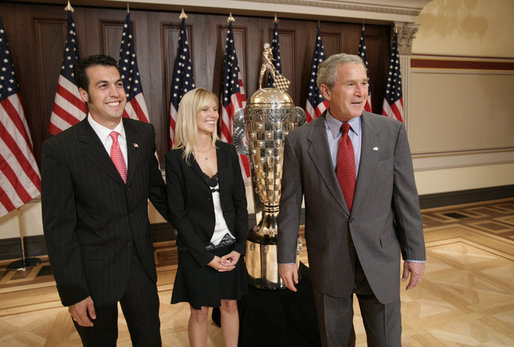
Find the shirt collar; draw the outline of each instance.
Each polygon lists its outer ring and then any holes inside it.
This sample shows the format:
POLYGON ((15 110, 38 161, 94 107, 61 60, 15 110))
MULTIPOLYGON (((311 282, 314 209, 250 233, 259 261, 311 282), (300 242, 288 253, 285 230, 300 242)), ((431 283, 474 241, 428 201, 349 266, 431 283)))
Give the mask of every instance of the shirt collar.
POLYGON ((93 119, 89 113, 88 115, 88 121, 91 126, 102 142, 104 143, 110 135, 111 132, 114 131, 118 132, 120 137, 123 139, 126 139, 125 132, 123 125, 123 121, 120 121, 118 125, 113 129, 112 130, 108 128, 105 127, 97 122, 93 119))
MULTIPOLYGON (((335 139, 339 135, 341 127, 343 122, 337 119, 331 115, 329 110, 327 110, 325 119, 329 130, 332 134, 335 139)), ((361 116, 355 117, 349 120, 348 122, 351 128, 351 130, 355 135, 360 136, 361 132, 361 116)))

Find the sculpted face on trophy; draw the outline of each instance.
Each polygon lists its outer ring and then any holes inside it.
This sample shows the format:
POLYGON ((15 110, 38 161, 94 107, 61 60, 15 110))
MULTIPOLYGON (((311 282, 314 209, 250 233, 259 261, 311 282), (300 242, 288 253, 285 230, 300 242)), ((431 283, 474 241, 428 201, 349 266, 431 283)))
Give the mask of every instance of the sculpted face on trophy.
POLYGON ((305 121, 305 112, 299 107, 295 107, 292 99, 287 92, 290 82, 276 70, 273 64, 272 50, 269 44, 265 42, 259 78, 259 88, 250 98, 245 108, 237 111, 234 116, 234 143, 240 153, 250 156, 254 202, 254 206, 262 206, 262 220, 259 226, 254 227, 249 234, 247 245, 246 262, 251 284, 259 288, 268 289, 274 289, 283 288, 278 272, 277 253, 277 220, 279 213, 279 206, 281 187, 284 141, 287 134, 305 121), (263 75, 267 72, 273 77, 274 88, 262 88, 263 75))

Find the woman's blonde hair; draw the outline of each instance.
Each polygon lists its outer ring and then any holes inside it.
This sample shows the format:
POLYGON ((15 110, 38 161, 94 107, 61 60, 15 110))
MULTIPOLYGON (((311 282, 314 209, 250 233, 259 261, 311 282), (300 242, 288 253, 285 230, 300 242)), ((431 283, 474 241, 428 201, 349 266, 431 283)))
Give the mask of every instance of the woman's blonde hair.
MULTIPOLYGON (((183 149, 183 158, 187 163, 193 151, 196 142, 197 130, 197 115, 200 110, 214 100, 218 106, 218 100, 215 94, 203 88, 197 88, 185 93, 179 104, 177 116, 177 122, 175 130, 175 139, 173 149, 183 149)), ((212 142, 214 146, 217 139, 218 139, 217 132, 217 124, 212 136, 212 142)))

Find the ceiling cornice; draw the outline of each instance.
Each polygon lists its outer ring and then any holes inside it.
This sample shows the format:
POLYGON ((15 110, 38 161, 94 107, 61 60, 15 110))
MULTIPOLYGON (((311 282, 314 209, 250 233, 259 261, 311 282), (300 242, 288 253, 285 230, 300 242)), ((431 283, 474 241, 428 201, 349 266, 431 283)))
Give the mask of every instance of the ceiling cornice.
MULTIPOLYGON (((317 0, 189 0, 72 0, 71 5, 76 6, 92 6, 126 8, 128 3, 132 9, 145 9, 175 11, 179 11, 183 8, 187 12, 199 12, 225 14, 231 12, 235 15, 264 16, 275 16, 286 18, 294 18, 339 21, 344 21, 374 23, 387 23, 400 22, 413 23, 423 8, 431 0, 317 0)), ((23 2, 63 4, 63 0, 25 0, 23 2)))

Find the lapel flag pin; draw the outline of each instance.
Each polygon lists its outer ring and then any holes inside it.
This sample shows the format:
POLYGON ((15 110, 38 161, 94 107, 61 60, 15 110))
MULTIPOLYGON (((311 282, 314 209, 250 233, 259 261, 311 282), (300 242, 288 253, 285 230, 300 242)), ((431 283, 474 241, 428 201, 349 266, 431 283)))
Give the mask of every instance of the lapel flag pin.
POLYGON ((378 151, 378 147, 373 147, 373 151, 378 151))
POLYGON ((138 144, 137 143, 133 143, 134 148, 138 148, 138 144))

